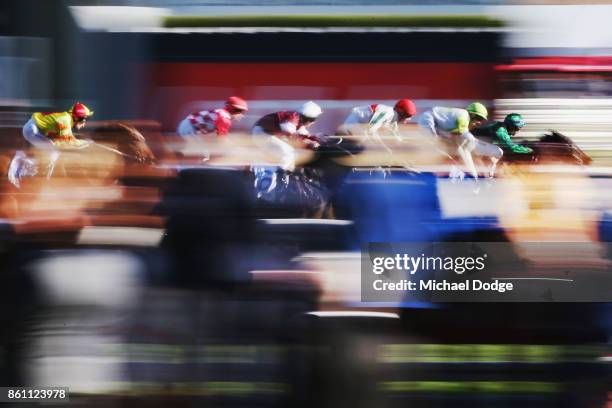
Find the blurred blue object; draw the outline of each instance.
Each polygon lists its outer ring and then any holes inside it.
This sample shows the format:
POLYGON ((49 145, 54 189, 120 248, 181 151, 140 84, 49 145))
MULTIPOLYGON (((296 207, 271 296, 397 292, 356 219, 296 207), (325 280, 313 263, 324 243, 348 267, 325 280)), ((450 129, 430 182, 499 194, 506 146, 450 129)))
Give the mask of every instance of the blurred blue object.
POLYGON ((364 172, 354 172, 348 176, 344 185, 340 190, 335 204, 337 215, 341 218, 347 217, 354 221, 356 230, 354 248, 358 248, 360 243, 375 242, 402 242, 435 241, 437 237, 436 230, 432 227, 441 221, 441 212, 437 192, 437 181, 435 175, 424 173, 420 174, 392 172, 389 176, 379 172, 372 173, 364 172))
POLYGON ((600 220, 598 228, 599 241, 604 242, 612 242, 612 211, 607 211, 603 213, 603 214, 600 220))
POLYGON ((338 218, 350 219, 354 221, 355 232, 349 245, 351 249, 358 249, 361 244, 372 242, 428 242, 461 240, 466 241, 506 241, 504 231, 498 225, 498 217, 443 218, 438 197, 436 176, 430 173, 417 174, 406 172, 392 172, 389 176, 379 172, 353 172, 340 190, 335 203, 336 214, 338 218))

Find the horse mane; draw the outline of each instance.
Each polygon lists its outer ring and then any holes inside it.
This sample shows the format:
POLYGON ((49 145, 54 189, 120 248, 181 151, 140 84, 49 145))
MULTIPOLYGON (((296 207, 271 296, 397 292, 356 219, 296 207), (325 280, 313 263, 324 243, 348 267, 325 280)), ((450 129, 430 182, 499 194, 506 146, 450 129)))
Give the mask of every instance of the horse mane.
POLYGON ((550 130, 547 134, 543 135, 540 139, 541 142, 548 143, 553 143, 562 144, 570 146, 574 146, 574 142, 568 137, 559 132, 554 130, 550 130))

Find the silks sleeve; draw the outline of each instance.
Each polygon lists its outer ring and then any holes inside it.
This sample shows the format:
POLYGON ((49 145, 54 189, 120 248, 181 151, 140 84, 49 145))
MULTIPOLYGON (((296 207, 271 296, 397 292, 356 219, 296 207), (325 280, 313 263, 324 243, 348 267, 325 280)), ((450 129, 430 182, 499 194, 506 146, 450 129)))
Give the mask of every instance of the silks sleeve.
POLYGON ((513 153, 524 154, 530 153, 533 151, 532 149, 513 142, 511 138, 506 129, 502 126, 497 130, 496 135, 500 145, 504 148, 510 149, 513 153))

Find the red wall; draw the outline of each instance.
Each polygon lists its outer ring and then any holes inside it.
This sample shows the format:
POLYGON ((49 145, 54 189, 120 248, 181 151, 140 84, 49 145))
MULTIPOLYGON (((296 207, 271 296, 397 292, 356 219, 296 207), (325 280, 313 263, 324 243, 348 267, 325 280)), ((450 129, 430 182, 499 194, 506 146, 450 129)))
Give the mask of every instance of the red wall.
MULTIPOLYGON (((490 100, 495 98, 497 93, 496 77, 493 63, 455 62, 427 63, 310 63, 182 63, 164 62, 147 65, 149 84, 146 113, 161 120, 165 130, 173 130, 182 116, 200 106, 193 102, 220 101, 233 94, 239 95, 250 101, 267 101, 271 103, 258 106, 268 110, 294 108, 283 104, 282 100, 346 101, 347 107, 353 101, 358 104, 368 101, 394 100, 403 97, 414 99, 419 106, 419 100, 490 100)), ((335 110, 347 109, 341 104, 336 104, 335 110)), ((336 112, 338 118, 345 112, 336 112)))

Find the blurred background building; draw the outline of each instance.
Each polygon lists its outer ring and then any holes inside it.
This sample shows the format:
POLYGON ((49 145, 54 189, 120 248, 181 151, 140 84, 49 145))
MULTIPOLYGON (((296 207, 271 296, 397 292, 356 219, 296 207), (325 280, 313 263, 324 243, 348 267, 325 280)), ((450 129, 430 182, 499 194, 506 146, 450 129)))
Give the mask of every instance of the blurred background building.
POLYGON ((599 148, 606 143, 601 139, 609 130, 607 97, 609 93, 612 31, 606 21, 612 6, 603 2, 530 3, 506 1, 423 2, 387 1, 372 4, 356 1, 301 2, 269 1, 263 3, 202 1, 133 1, 89 1, 5 2, 3 6, 3 97, 7 112, 19 111, 16 106, 46 106, 60 108, 76 99, 94 102, 99 118, 147 118, 160 120, 164 129, 171 132, 186 112, 220 102, 228 92, 241 94, 253 101, 254 111, 239 126, 247 130, 259 114, 308 99, 319 99, 328 113, 318 129, 327 133, 349 108, 368 100, 390 101, 398 95, 409 95, 423 109, 439 103, 460 104, 477 98, 497 107, 500 115, 512 110, 523 109, 527 119, 526 136, 534 136, 547 129, 561 127, 585 147, 599 148), (433 22, 427 27, 416 27, 411 22, 374 30, 359 23, 345 38, 333 27, 320 27, 313 21, 300 29, 279 23, 264 30, 245 30, 243 21, 225 28, 201 27, 202 21, 182 20, 181 15, 214 17, 282 15, 343 16, 350 11, 350 15, 455 16, 480 16, 474 27, 444 27, 444 22, 433 22), (382 66, 368 65, 388 63, 396 69, 381 83, 375 81, 382 66), (444 83, 451 68, 461 80, 444 83), (385 50, 376 50, 374 40, 384 44, 385 50), (312 63, 334 64, 334 68, 312 63))

